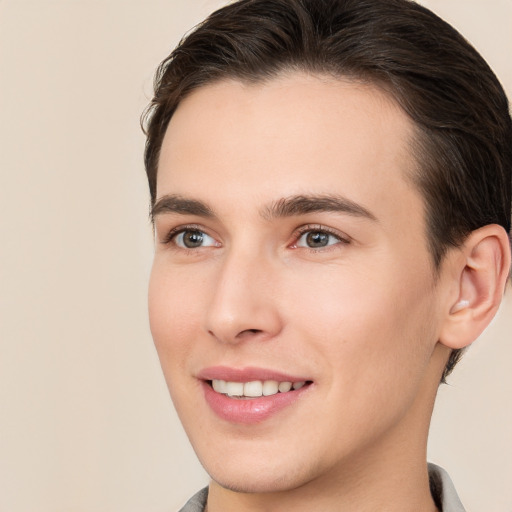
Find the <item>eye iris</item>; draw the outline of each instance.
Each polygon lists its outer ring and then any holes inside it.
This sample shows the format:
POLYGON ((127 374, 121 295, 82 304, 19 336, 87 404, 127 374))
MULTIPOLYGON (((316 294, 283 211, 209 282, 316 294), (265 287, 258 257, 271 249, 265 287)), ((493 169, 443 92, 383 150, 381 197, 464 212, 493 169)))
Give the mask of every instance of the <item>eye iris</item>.
POLYGON ((203 234, 199 231, 186 231, 183 235, 183 244, 188 248, 196 248, 201 246, 203 242, 203 234))
POLYGON ((313 231, 308 233, 306 237, 306 242, 309 247, 324 247, 328 245, 329 241, 329 234, 323 232, 317 231, 313 231))

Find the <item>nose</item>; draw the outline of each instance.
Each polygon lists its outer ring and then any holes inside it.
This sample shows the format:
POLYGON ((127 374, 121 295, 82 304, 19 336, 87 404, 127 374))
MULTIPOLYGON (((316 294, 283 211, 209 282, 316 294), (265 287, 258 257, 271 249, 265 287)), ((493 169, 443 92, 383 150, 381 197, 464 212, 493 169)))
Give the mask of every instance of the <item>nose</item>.
POLYGON ((275 337, 282 330, 282 323, 277 300, 275 293, 276 288, 275 269, 270 261, 260 254, 259 256, 243 254, 233 252, 225 258, 216 270, 217 272, 213 294, 206 317, 206 328, 209 334, 222 343, 236 344, 246 340, 255 340, 264 341, 275 337))

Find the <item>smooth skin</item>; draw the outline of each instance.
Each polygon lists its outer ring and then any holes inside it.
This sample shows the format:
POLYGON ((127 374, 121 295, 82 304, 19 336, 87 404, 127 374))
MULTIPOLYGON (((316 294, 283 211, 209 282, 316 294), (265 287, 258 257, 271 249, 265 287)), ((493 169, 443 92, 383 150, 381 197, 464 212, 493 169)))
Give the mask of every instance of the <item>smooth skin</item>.
POLYGON ((423 199, 409 178, 418 166, 408 146, 414 135, 414 124, 382 90, 346 80, 294 73, 253 85, 228 80, 202 87, 181 102, 168 127, 159 162, 155 214, 156 248, 149 293, 150 323, 158 354, 175 407, 200 461, 212 477, 207 512, 254 511, 436 511, 428 486, 426 447, 429 422, 438 385, 451 349, 470 344, 492 318, 500 302, 510 262, 507 234, 498 226, 487 226, 472 234, 462 248, 449 251, 437 275, 428 250, 423 199), (307 377, 313 382, 300 400, 262 422, 247 425, 231 423, 216 416, 205 401, 199 374, 204 368, 221 365, 235 368, 258 367, 307 377), (182 199, 182 209, 164 207, 171 197, 182 199), (276 205, 300 203, 302 207, 280 209, 276 205), (328 197, 332 207, 319 206, 328 197))

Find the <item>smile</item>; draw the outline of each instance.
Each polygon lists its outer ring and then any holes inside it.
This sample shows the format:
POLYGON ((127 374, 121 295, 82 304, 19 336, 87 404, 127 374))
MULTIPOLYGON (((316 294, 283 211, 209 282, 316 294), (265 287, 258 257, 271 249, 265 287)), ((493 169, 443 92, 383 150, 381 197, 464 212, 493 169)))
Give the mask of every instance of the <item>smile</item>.
POLYGON ((200 381, 206 403, 212 412, 218 417, 232 424, 257 424, 267 420, 285 409, 295 409, 302 401, 302 397, 308 396, 315 386, 314 381, 309 379, 304 375, 293 375, 269 369, 251 367, 237 368, 222 366, 216 366, 203 369, 196 377, 200 381))
POLYGON ((220 394, 235 398, 258 398, 264 396, 271 396, 280 393, 286 393, 292 390, 297 390, 306 385, 306 381, 299 381, 295 382, 285 381, 280 382, 275 380, 256 380, 248 382, 243 382, 227 381, 219 379, 212 379, 211 384, 214 391, 220 394))

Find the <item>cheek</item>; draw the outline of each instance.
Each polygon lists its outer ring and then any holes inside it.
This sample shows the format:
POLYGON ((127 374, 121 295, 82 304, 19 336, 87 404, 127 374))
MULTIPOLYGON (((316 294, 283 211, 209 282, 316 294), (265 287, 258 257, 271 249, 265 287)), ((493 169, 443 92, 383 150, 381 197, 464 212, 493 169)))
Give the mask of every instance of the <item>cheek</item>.
POLYGON ((164 371, 170 363, 176 364, 184 359, 176 356, 187 353, 187 340, 192 339, 195 328, 194 324, 199 315, 197 311, 199 295, 195 297, 190 293, 186 282, 181 282, 179 273, 166 272, 164 266, 155 260, 150 279, 148 297, 149 319, 152 336, 164 371))
POLYGON ((365 272, 336 270, 322 280, 311 277, 301 292, 296 288, 289 316, 300 322, 301 330, 306 333, 319 358, 326 356, 330 359, 333 369, 333 378, 370 383, 380 379, 391 380, 412 378, 413 372, 421 373, 421 367, 427 366, 430 353, 435 345, 435 330, 432 309, 434 298, 427 285, 428 280, 418 275, 399 275, 398 270, 371 274, 367 266, 365 272), (342 370, 340 378, 334 375, 338 370, 342 370), (385 276, 395 276, 392 280, 385 276), (310 293, 304 293, 309 287, 310 293))
POLYGON ((200 295, 195 287, 190 285, 190 280, 184 280, 183 273, 175 272, 170 272, 167 266, 155 261, 150 278, 148 298, 150 328, 166 383, 178 414, 183 420, 187 413, 187 404, 196 403, 197 384, 191 377, 187 363, 198 339, 198 323, 200 303, 200 295))

